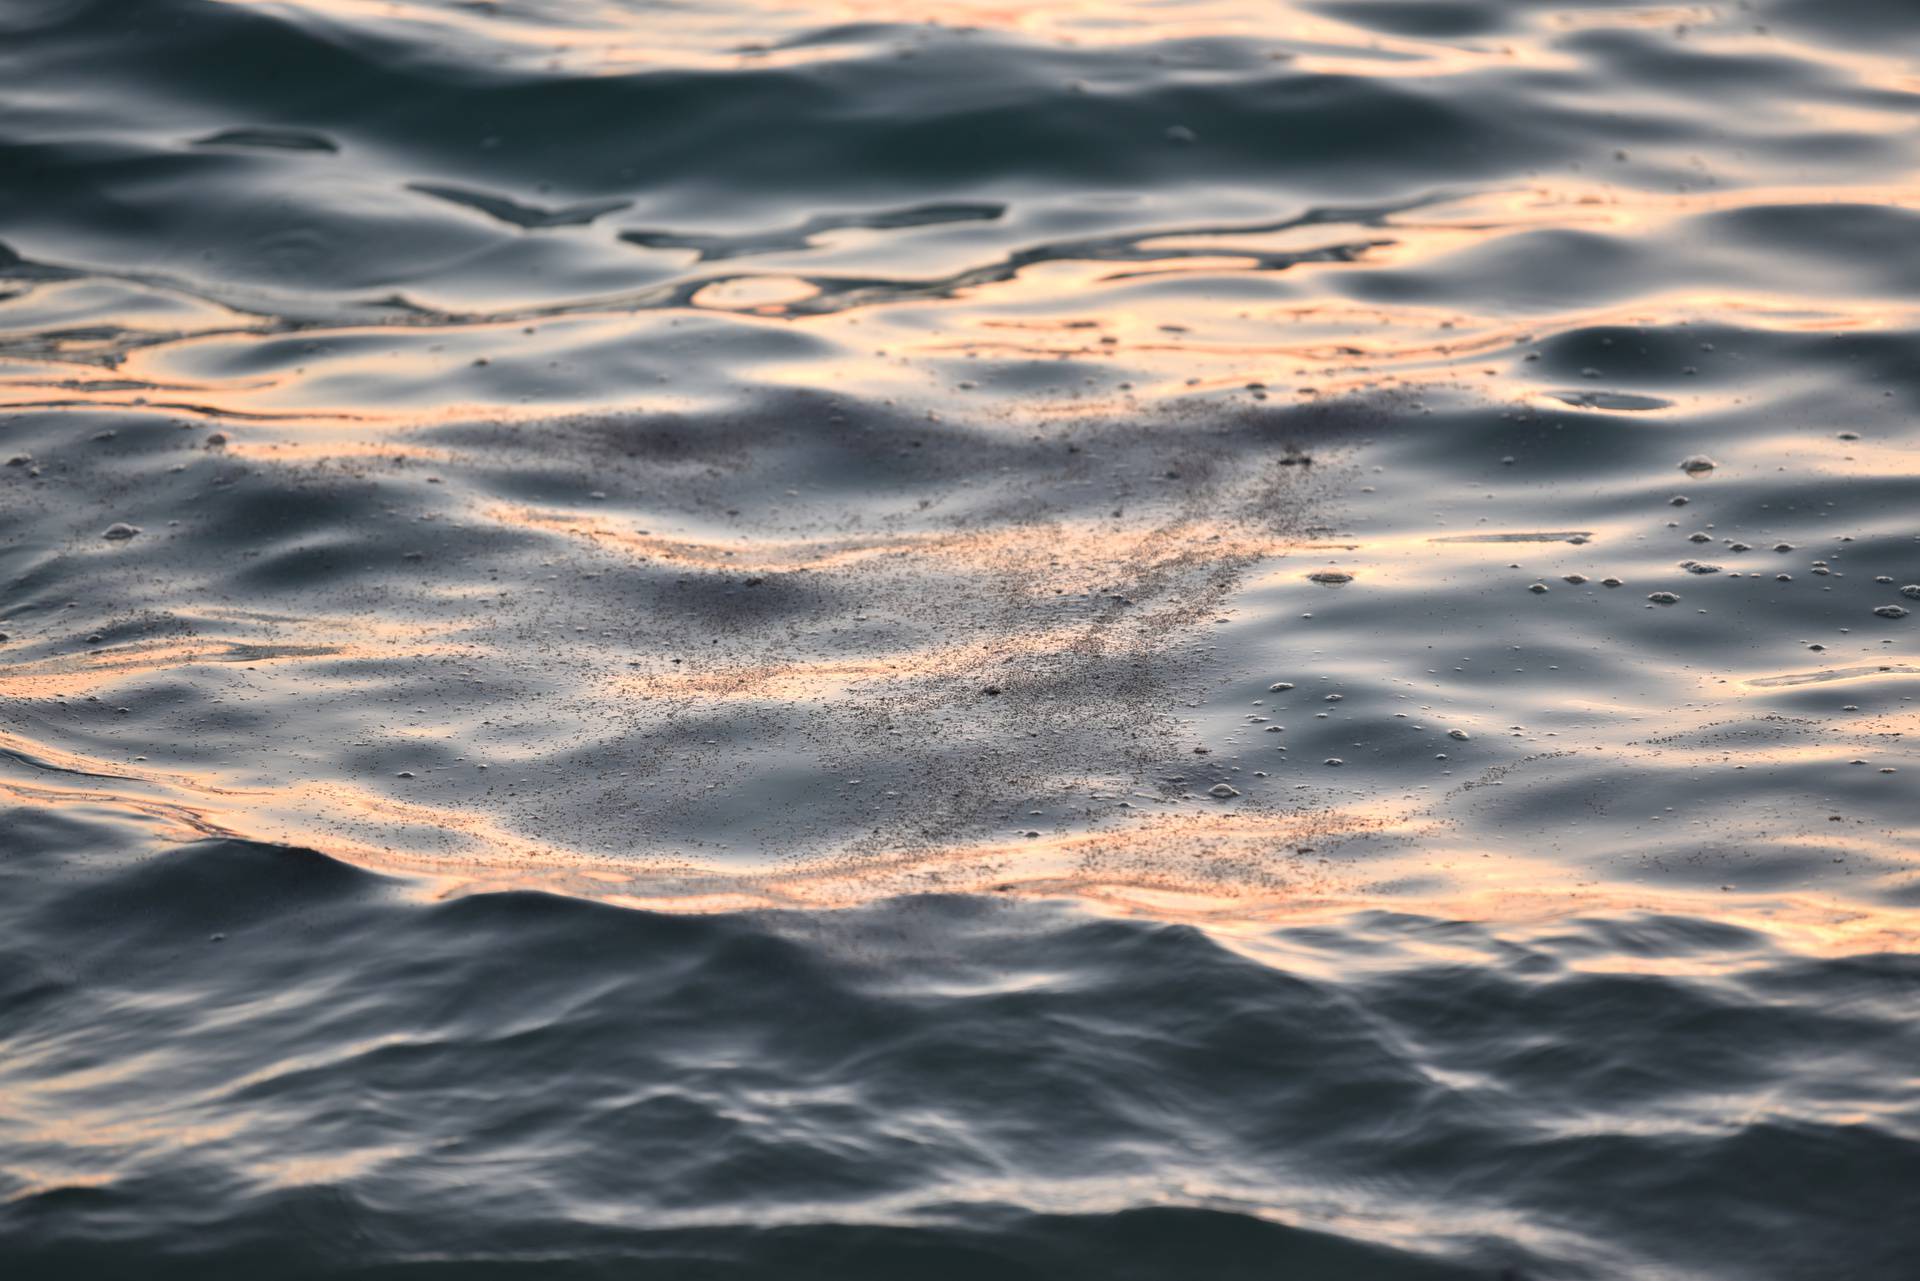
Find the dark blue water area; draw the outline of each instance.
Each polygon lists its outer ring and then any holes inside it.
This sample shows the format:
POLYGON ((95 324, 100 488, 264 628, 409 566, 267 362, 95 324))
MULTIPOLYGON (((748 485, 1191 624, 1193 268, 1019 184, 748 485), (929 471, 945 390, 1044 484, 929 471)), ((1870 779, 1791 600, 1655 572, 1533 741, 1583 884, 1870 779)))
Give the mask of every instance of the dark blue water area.
POLYGON ((919 895, 840 913, 665 915, 524 891, 447 899, 302 849, 214 839, 164 849, 85 813, 11 812, 5 824, 0 1062, 6 1164, 0 1230, 12 1276, 347 1276, 978 1277, 1902 1277, 1914 1257, 1920 1115, 1911 1087, 1920 968, 1910 956, 1812 959, 1783 952, 1761 934, 1705 919, 1636 914, 1505 929, 1380 910, 1220 939, 1186 925, 1098 917, 1070 904, 919 895))

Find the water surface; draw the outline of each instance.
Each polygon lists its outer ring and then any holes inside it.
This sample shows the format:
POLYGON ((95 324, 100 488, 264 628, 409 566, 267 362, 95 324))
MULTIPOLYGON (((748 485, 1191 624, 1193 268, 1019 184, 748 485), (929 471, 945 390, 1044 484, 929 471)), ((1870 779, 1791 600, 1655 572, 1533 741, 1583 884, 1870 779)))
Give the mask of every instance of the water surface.
POLYGON ((27 1275, 410 1275, 1904 1278, 1918 1247, 1920 763, 1920 11, 1897 0, 1656 6, 1598 2, 934 5, 20 0, 0 13, 0 1101, 0 1249, 27 1275))

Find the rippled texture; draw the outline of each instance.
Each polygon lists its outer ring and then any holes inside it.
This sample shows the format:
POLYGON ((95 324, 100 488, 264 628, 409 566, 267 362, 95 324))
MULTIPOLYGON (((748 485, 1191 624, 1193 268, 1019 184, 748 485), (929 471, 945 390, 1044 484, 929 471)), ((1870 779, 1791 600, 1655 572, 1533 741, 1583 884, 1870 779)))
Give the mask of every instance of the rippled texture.
POLYGON ((33 1275, 451 1275, 1905 1278, 1920 1247, 1915 938, 1920 915, 1920 645, 1920 8, 1893 0, 1663 7, 1547 0, 1006 6, 16 0, 0 10, 0 913, 0 1251, 33 1275))

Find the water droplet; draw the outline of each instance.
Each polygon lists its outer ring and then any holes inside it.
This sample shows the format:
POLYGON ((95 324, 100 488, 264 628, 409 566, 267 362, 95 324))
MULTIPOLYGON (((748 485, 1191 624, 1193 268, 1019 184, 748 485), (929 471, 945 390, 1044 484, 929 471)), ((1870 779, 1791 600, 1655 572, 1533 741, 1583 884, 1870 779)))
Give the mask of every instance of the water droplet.
POLYGON ((1209 795, 1218 799, 1226 799, 1240 795, 1239 791, 1223 781, 1209 789, 1209 795))
POLYGON ((1690 474, 1698 475, 1715 469, 1718 465, 1715 461, 1704 455, 1692 455, 1682 460, 1679 465, 1680 469, 1690 474))
POLYGON ((123 541, 132 539, 141 532, 139 528, 123 522, 116 522, 108 527, 100 536, 111 541, 123 541))
POLYGON ((1647 599, 1655 604, 1664 605, 1671 605, 1677 603, 1680 599, 1678 594, 1667 591, 1657 591, 1650 594, 1647 599))
POLYGON ((1455 728, 1448 731, 1449 737, 1459 741, 1468 741, 1470 737, 1467 731, 1455 728))

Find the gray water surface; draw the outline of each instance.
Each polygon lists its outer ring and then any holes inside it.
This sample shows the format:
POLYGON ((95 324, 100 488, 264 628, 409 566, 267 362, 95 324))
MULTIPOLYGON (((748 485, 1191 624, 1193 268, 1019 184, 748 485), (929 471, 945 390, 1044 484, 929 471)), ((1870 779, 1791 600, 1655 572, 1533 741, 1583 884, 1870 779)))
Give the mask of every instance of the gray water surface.
POLYGON ((1920 749, 1920 10, 1895 0, 1674 6, 1587 2, 895 4, 18 0, 0 9, 0 1259, 10 1276, 1365 1277, 1905 1279, 1920 1248, 1920 749))

